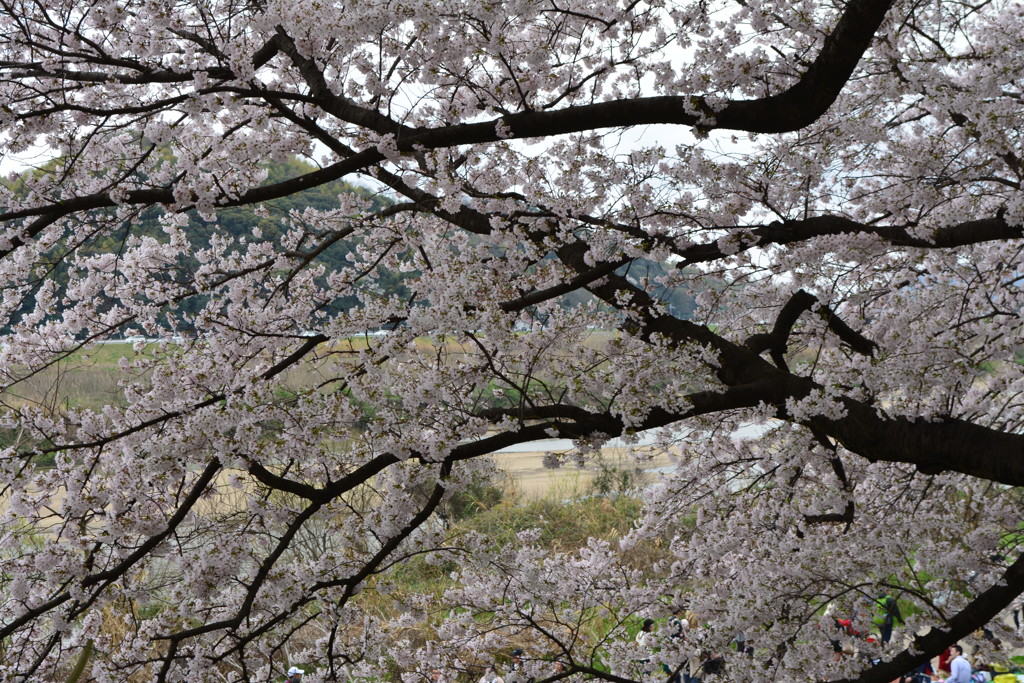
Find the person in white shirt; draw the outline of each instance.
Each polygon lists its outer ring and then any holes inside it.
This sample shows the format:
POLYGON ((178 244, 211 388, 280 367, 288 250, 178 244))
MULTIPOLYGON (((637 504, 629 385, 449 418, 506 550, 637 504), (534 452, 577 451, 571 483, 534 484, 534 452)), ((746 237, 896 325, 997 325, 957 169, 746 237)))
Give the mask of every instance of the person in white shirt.
POLYGON ((488 666, 485 670, 484 674, 479 683, 504 683, 503 678, 499 676, 493 666, 488 666))
POLYGON ((950 662, 950 667, 951 675, 945 681, 945 683, 971 683, 971 666, 967 659, 963 656, 963 648, 959 645, 951 645, 951 652, 953 658, 950 662))
POLYGON ((649 618, 644 620, 640 630, 636 635, 635 640, 638 645, 644 648, 648 647, 647 642, 652 634, 655 621, 649 618))
POLYGON ((649 667, 651 647, 652 643, 650 642, 655 621, 649 618, 644 620, 640 630, 636 633, 635 641, 640 654, 639 658, 636 660, 645 675, 649 673, 649 667))

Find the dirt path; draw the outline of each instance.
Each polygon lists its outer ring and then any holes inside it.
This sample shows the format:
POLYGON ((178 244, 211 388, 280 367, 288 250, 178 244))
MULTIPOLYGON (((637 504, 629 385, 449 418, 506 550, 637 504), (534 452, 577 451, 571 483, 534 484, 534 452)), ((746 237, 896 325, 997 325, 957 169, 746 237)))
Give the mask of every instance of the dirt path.
MULTIPOLYGON (((583 469, 572 463, 566 463, 557 469, 546 469, 543 465, 544 452, 540 451, 530 452, 498 453, 494 456, 499 468, 509 476, 513 488, 518 492, 529 497, 540 497, 550 492, 557 492, 564 489, 566 493, 583 491, 600 469, 600 462, 588 462, 583 469)), ((631 456, 629 448, 604 448, 602 452, 602 461, 605 467, 631 471, 638 469, 642 471, 672 466, 672 461, 668 455, 661 455, 640 461, 631 456)), ((646 478, 652 482, 656 475, 652 473, 645 473, 646 478)))

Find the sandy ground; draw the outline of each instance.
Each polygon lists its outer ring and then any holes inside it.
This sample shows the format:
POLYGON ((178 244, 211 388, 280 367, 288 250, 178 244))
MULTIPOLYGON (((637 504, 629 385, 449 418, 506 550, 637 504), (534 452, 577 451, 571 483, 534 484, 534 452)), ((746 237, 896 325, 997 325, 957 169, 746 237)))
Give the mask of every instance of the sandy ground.
MULTIPOLYGON (((564 462, 559 469, 546 469, 543 465, 544 451, 530 451, 528 452, 502 453, 493 454, 499 468, 508 475, 511 488, 518 493, 530 497, 541 497, 549 493, 582 491, 600 469, 600 462, 590 461, 582 468, 571 462, 564 462)), ((640 471, 669 467, 673 464, 669 456, 664 454, 639 460, 626 448, 604 448, 601 452, 601 459, 605 467, 640 471)), ((646 471, 643 476, 653 483, 656 473, 646 471)))

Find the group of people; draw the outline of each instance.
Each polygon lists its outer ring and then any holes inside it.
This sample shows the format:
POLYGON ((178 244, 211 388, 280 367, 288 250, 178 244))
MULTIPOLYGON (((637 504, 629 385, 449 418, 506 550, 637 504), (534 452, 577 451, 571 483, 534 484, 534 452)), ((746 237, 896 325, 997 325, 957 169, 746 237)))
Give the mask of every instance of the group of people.
POLYGON ((945 679, 945 683, 972 683, 972 668, 964 653, 963 647, 955 643, 939 658, 938 671, 933 670, 930 662, 925 662, 913 671, 904 675, 899 679, 899 683, 928 683, 945 679))
MULTIPOLYGON (((673 669, 662 663, 662 671, 670 677, 670 683, 699 683, 719 677, 724 673, 725 660, 721 653, 704 651, 699 656, 682 661, 673 669)), ((686 611, 683 606, 677 605, 668 619, 669 635, 670 640, 678 643, 686 639, 692 624, 696 624, 696 617, 686 611)), ((635 640, 641 655, 637 661, 644 673, 649 673, 646 667, 650 662, 650 657, 642 656, 651 651, 650 639, 656 621, 648 617, 643 622, 635 640)), ((738 652, 752 654, 753 648, 742 632, 737 634, 733 641, 738 652)))
MULTIPOLYGON (((867 600, 867 619, 858 622, 859 612, 855 611, 846 618, 832 616, 835 635, 831 641, 835 661, 856 654, 856 641, 890 643, 895 625, 902 625, 903 619, 896 598, 887 594, 880 594, 876 600, 867 600), (862 625, 867 620, 868 628, 862 631, 862 625)), ((928 661, 900 677, 899 683, 927 683, 944 679, 949 683, 972 683, 972 669, 960 645, 952 645, 939 658, 936 672, 928 661)))
MULTIPOLYGON (((946 683, 973 683, 971 666, 959 644, 954 644, 939 658, 938 671, 933 670, 929 661, 899 678, 899 683, 930 683, 937 680, 946 683)), ((889 642, 894 624, 902 620, 896 601, 889 596, 880 596, 876 604, 880 608, 874 620, 874 632, 862 636, 854 630, 855 616, 848 619, 832 618, 839 635, 832 641, 837 660, 848 653, 838 640, 839 636, 858 637, 889 642)), ((706 683, 722 676, 725 660, 720 653, 704 651, 698 657, 683 661, 673 670, 662 664, 662 669, 672 683, 706 683)), ((653 651, 652 637, 656 621, 647 617, 634 638, 639 654, 635 661, 644 674, 649 674, 653 651)), ((680 641, 685 638, 695 618, 681 607, 676 607, 668 620, 668 634, 671 641, 680 641)), ((509 654, 508 683, 532 683, 535 679, 524 672, 523 649, 515 648, 509 654)), ((494 663, 485 667, 480 683, 506 683, 494 663)), ((751 655, 754 647, 741 632, 732 640, 738 652, 751 655)), ((302 683, 303 670, 293 666, 287 672, 285 683, 302 683)), ((550 661, 552 676, 569 672, 565 662, 556 658, 550 661)), ((429 683, 446 683, 441 669, 432 669, 429 683)))
MULTIPOLYGON (((904 622, 896 598, 883 592, 874 600, 866 600, 866 610, 854 610, 845 618, 838 616, 832 616, 835 637, 830 638, 835 660, 839 661, 845 655, 853 655, 856 649, 854 644, 856 640, 886 644, 890 642, 894 627, 904 622), (870 627, 862 631, 858 623, 858 616, 865 611, 870 618, 870 627)), ((831 604, 825 613, 829 615, 831 604)))

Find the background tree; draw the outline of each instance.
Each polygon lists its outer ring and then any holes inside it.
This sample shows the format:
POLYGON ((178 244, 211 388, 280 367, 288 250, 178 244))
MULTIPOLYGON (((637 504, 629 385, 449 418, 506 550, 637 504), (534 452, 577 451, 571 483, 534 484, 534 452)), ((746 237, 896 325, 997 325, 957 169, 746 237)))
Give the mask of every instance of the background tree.
POLYGON ((749 679, 887 681, 984 624, 1008 640, 998 616, 1024 589, 1019 533, 1024 462, 1021 395, 1021 151, 1024 17, 1018 2, 660 2, 260 1, 0 3, 0 113, 5 157, 45 149, 46 166, 11 179, 0 194, 4 388, 13 438, 2 454, 2 674, 53 681, 89 648, 94 680, 266 680, 286 656, 317 663, 323 680, 380 675, 385 666, 471 668, 514 635, 536 659, 559 654, 572 676, 620 681, 640 678, 627 620, 666 612, 665 600, 685 600, 698 618, 686 640, 663 639, 652 660, 676 671, 684 659, 719 651, 749 679), (591 449, 609 437, 653 429, 681 466, 651 493, 644 519, 617 550, 599 543, 555 557, 526 532, 517 547, 492 548, 483 537, 447 538, 433 511, 491 467, 482 457, 500 447, 558 434, 591 449), (129 328, 160 336, 193 329, 196 337, 124 363, 123 406, 59 410, 15 403, 20 386, 49 366, 129 328), (403 559, 426 554, 463 572, 424 650, 396 647, 402 627, 428 607, 421 600, 393 624, 374 621, 358 595, 382 586, 403 559), (824 605, 866 618, 865 600, 898 592, 907 618, 888 645, 863 644, 866 657, 832 664, 824 605), (259 223, 277 202, 343 178, 389 197, 347 192, 335 204, 293 208, 279 233, 259 223), (692 321, 673 314, 662 293, 701 280, 692 321), (671 554, 643 567, 631 566, 631 549, 656 540, 671 554), (729 653, 728 644, 742 629, 758 647, 751 661, 729 653), (219 226, 235 207, 254 207, 251 225, 219 226), (268 179, 265 161, 317 163, 268 179), (344 242, 346 259, 329 268, 317 257, 344 242), (314 369, 304 388, 283 390, 289 374, 314 369), (639 275, 630 265, 671 262, 675 269, 639 275), (204 219, 205 243, 189 234, 191 210, 204 219), (730 437, 751 422, 765 432, 755 440, 730 437), (392 334, 357 341, 353 336, 383 328, 392 334), (316 529, 318 553, 300 552, 316 529))

